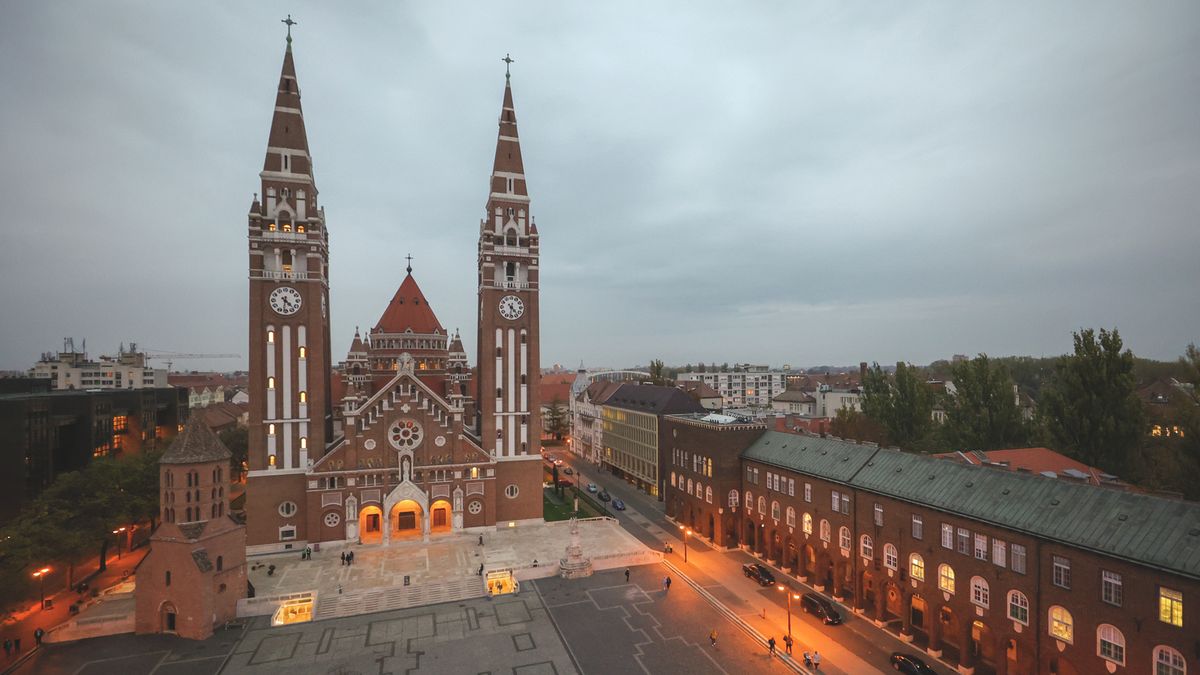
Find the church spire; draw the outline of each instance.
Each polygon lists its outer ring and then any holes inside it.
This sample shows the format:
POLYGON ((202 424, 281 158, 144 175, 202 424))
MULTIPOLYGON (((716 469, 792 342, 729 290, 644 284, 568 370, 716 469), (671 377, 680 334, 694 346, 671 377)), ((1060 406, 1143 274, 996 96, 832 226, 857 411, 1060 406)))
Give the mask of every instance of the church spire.
POLYGON ((508 67, 515 61, 506 55, 503 60, 506 64, 506 77, 502 108, 500 112, 498 136, 494 160, 489 203, 489 214, 495 207, 519 205, 522 209, 526 208, 529 200, 524 172, 511 85, 511 73, 508 67))
MULTIPOLYGON (((278 85, 267 150, 263 168, 263 174, 278 174, 279 179, 291 182, 312 182, 312 175, 309 149, 301 103, 301 93, 298 83, 292 48, 291 27, 297 23, 289 18, 282 21, 288 26, 287 43, 278 85)), ((269 178, 264 175, 264 183, 269 178)))

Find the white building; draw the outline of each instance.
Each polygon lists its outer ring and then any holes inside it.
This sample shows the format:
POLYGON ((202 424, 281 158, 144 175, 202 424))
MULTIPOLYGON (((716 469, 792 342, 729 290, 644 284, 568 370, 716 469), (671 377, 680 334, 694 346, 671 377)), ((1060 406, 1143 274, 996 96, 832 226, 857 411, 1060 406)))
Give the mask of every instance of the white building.
POLYGON ((843 408, 857 411, 861 411, 861 389, 834 389, 826 385, 822 385, 811 395, 814 399, 813 415, 817 417, 836 417, 838 411, 843 408))
POLYGON ((787 370, 771 371, 768 366, 738 365, 730 372, 694 372, 680 373, 676 379, 681 382, 688 381, 701 381, 716 390, 721 396, 725 407, 756 406, 768 406, 775 396, 782 394, 787 388, 787 378, 791 373, 787 370))
POLYGON ((128 351, 122 344, 117 356, 101 356, 97 362, 89 360, 85 350, 76 351, 73 339, 69 338, 64 341, 64 349, 58 353, 46 352, 29 371, 30 377, 50 380, 50 388, 56 390, 91 389, 127 389, 160 388, 168 386, 167 369, 155 369, 147 366, 145 353, 136 351, 136 344, 131 343, 128 351))

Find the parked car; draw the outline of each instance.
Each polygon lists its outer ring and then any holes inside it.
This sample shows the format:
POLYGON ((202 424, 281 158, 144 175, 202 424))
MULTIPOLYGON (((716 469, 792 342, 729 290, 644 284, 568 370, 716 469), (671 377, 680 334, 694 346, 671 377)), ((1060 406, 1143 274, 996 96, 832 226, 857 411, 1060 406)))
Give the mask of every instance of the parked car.
POLYGON ((743 565, 743 571, 745 576, 754 580, 762 586, 769 586, 774 584, 775 580, 772 573, 762 565, 757 563, 743 565))
POLYGON ((803 611, 823 620, 826 625, 837 625, 842 623, 842 618, 840 614, 829 600, 815 593, 809 592, 802 595, 800 603, 803 611))
POLYGON ((625 503, 620 499, 615 499, 611 502, 614 509, 622 511, 626 509, 625 503))
POLYGON ((892 668, 902 673, 909 675, 936 675, 936 671, 922 661, 920 658, 903 653, 896 652, 891 655, 890 661, 892 668))
POLYGON ((558 482, 558 486, 565 489, 572 488, 573 484, 570 480, 560 479, 558 482))
POLYGON ((562 471, 567 475, 573 475, 573 470, 571 467, 567 467, 562 471))
POLYGON ((594 483, 588 483, 587 488, 588 492, 595 493, 598 491, 598 486, 594 483))
POLYGON ((605 490, 599 491, 598 498, 602 501, 607 502, 612 499, 611 495, 605 490))
POLYGON ((554 463, 556 466, 560 466, 564 463, 562 459, 556 459, 558 458, 554 459, 554 463))

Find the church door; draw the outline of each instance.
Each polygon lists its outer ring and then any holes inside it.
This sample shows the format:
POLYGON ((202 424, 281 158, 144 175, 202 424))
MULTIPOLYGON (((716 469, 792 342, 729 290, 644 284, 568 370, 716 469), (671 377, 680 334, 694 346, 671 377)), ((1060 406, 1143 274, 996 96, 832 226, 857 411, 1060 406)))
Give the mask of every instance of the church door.
POLYGON ((443 527, 447 525, 447 511, 443 508, 438 508, 433 510, 433 527, 443 527))

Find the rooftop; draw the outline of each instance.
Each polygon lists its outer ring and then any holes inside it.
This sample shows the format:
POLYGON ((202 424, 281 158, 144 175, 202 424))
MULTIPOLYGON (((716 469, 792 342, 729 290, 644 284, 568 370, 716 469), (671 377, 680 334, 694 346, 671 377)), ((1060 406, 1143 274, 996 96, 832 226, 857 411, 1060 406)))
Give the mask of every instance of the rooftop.
POLYGON ((231 453, 218 437, 204 422, 202 415, 193 415, 182 432, 180 432, 160 459, 160 463, 171 464, 191 464, 218 461, 228 462, 231 457, 231 453))

